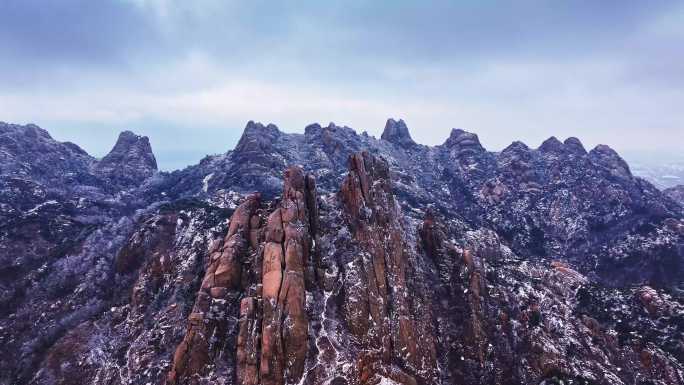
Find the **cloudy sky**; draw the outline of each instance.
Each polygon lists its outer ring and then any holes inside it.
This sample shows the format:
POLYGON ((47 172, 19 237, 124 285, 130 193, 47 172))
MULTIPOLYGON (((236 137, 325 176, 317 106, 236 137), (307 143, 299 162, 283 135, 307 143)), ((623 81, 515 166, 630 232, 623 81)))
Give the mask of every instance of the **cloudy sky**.
POLYGON ((684 142, 684 4, 680 1, 432 1, 349 1, 343 2, 313 1, 281 2, 272 1, 102 0, 3 0, 0 4, 0 121, 38 124, 51 132, 54 138, 77 142, 93 155, 102 156, 111 148, 119 131, 129 129, 149 136, 162 169, 172 169, 196 162, 206 153, 222 153, 234 147, 248 119, 274 123, 287 132, 302 132, 306 124, 334 122, 379 136, 388 117, 404 118, 417 142, 440 145, 454 126, 476 132, 487 149, 499 150, 518 138, 534 148, 548 136, 578 136, 588 148, 603 142, 623 152, 642 151, 681 154, 684 142))

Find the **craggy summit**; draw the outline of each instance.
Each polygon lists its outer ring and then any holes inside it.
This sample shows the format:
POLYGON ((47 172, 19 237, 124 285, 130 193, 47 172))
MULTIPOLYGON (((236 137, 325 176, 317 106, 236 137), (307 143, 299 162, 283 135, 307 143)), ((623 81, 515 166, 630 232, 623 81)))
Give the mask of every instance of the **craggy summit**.
POLYGON ((500 152, 486 151, 475 134, 454 128, 443 144, 431 147, 415 143, 404 120, 389 119, 380 139, 335 124, 307 126, 303 134, 286 134, 273 125, 249 121, 235 149, 174 172, 159 172, 149 139, 124 131, 110 153, 99 160, 72 143, 56 141, 42 128, 0 123, 0 352, 0 384, 241 384, 250 385, 319 384, 344 385, 399 384, 684 384, 684 211, 678 190, 663 192, 631 173, 628 163, 605 144, 587 151, 578 138, 550 138, 535 149, 516 141, 500 152))

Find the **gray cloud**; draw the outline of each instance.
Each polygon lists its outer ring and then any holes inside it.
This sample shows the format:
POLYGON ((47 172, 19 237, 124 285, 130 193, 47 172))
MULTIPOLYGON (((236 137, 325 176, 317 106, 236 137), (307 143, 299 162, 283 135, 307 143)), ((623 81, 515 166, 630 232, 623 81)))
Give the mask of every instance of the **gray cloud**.
POLYGON ((675 1, 601 1, 432 2, 394 1, 309 2, 137 0, 65 1, 9 0, 0 3, 0 120, 37 123, 49 129, 57 138, 81 143, 97 156, 108 150, 117 130, 132 129, 150 135, 163 168, 174 168, 200 158, 202 153, 222 152, 234 145, 247 119, 273 121, 286 131, 301 131, 307 123, 333 121, 378 135, 386 117, 405 117, 417 140, 427 144, 441 143, 454 125, 478 132, 487 147, 496 150, 519 138, 534 146, 550 135, 581 137, 588 146, 605 141, 620 150, 678 150, 684 140, 681 105, 684 100, 684 78, 681 65, 684 54, 684 6, 675 1))

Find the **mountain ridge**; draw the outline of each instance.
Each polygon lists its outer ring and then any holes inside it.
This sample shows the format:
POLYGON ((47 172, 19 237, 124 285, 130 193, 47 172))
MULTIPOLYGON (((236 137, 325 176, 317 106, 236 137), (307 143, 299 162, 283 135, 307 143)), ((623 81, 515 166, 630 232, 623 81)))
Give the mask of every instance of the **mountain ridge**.
POLYGON ((225 383, 322 383, 349 384, 553 383, 557 381, 622 384, 641 377, 679 385, 683 380, 682 276, 684 252, 684 211, 680 204, 631 172, 629 166, 611 147, 600 145, 587 152, 577 138, 547 139, 535 150, 517 141, 498 153, 484 150, 476 134, 455 128, 441 146, 415 144, 404 121, 389 119, 380 139, 341 126, 312 124, 299 134, 282 133, 275 125, 249 121, 236 148, 174 172, 159 172, 148 139, 124 131, 109 155, 97 160, 73 144, 56 142, 40 127, 0 125, 0 263, 1 313, 0 348, 13 353, 0 366, 0 383, 225 383), (289 313, 295 325, 272 315, 289 313), (282 284, 294 291, 280 293, 282 284))

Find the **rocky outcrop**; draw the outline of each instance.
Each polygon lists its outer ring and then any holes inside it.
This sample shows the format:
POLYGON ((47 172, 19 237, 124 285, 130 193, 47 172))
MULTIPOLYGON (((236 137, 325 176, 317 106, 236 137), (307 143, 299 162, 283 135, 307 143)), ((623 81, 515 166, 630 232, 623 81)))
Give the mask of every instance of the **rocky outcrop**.
POLYGON ((589 156, 595 163, 605 168, 614 176, 627 179, 632 178, 632 175, 628 165, 613 149, 606 145, 599 145, 590 151, 589 156))
POLYGON ((449 138, 445 141, 444 146, 451 149, 454 149, 459 155, 464 154, 471 154, 485 151, 480 143, 477 135, 461 129, 452 129, 449 138))
POLYGON ((308 126, 303 134, 287 134, 272 125, 249 124, 237 148, 171 174, 162 172, 131 186, 95 171, 99 162, 71 143, 59 143, 35 126, 0 125, 0 349, 0 383, 217 384, 509 384, 592 383, 600 384, 684 384, 681 274, 684 251, 684 216, 681 205, 629 171, 628 166, 607 146, 586 152, 578 139, 551 140, 535 150, 518 141, 499 153, 485 151, 475 135, 456 129, 443 146, 409 145, 404 124, 394 120, 381 140, 336 124, 308 126))
POLYGON ((306 270, 312 267, 311 255, 312 237, 311 215, 315 215, 317 208, 308 205, 315 202, 315 187, 312 176, 306 176, 300 168, 292 167, 285 171, 283 198, 279 207, 269 217, 266 227, 266 244, 264 248, 262 277, 263 289, 263 314, 260 374, 262 384, 271 384, 296 383, 302 377, 308 345, 308 321, 305 307, 306 297, 306 270))
POLYGON ((420 320, 414 312, 414 304, 410 299, 408 282, 410 275, 409 252, 398 206, 393 196, 388 163, 365 152, 352 155, 349 160, 350 170, 339 193, 350 222, 352 233, 364 254, 353 262, 361 276, 350 278, 359 280, 346 292, 345 307, 345 317, 350 330, 364 345, 367 352, 360 362, 360 384, 379 382, 384 377, 403 384, 418 383, 429 383, 436 377, 435 340, 428 329, 417 329, 420 320))
POLYGON ((402 118, 397 121, 393 119, 388 119, 380 139, 382 139, 405 148, 409 148, 415 146, 416 144, 411 137, 408 128, 402 118))
POLYGON ((563 143, 558 140, 555 136, 553 136, 543 141, 538 150, 543 153, 557 153, 562 152, 565 148, 563 143))
POLYGON ((156 160, 152 151, 148 137, 137 135, 130 131, 123 131, 119 136, 115 145, 111 151, 96 164, 95 169, 96 173, 114 181, 119 185, 128 187, 137 185, 152 175, 157 171, 157 165, 156 160))
POLYGON ((684 207, 684 185, 680 185, 673 187, 663 190, 663 193, 671 198, 680 204, 684 207))
MULTIPOLYGON (((629 312, 641 313, 640 306, 654 319, 663 311, 671 312, 675 305, 662 298, 652 288, 606 292, 592 289, 587 278, 565 264, 555 261, 546 266, 517 261, 515 256, 493 232, 484 229, 467 232, 456 242, 460 230, 429 214, 420 227, 422 245, 436 265, 440 279, 435 292, 439 299, 435 309, 441 344, 437 347, 442 383, 489 383, 494 384, 537 383, 602 383, 617 384, 628 383, 634 378, 648 378, 657 382, 679 384, 684 380, 680 367, 666 359, 675 345, 653 349, 658 342, 651 343, 629 337, 642 334, 645 323, 652 322, 640 317, 641 321, 627 321, 629 312), (653 362, 657 362, 662 370, 653 372, 653 362), (599 319, 591 318, 589 314, 595 314, 599 319)), ((652 334, 653 342, 659 338, 652 334)))
POLYGON ((32 124, 23 126, 0 122, 0 173, 4 179, 15 178, 29 180, 38 184, 49 185, 53 188, 57 188, 65 184, 95 184, 95 177, 90 175, 89 168, 96 160, 80 148, 72 143, 62 143, 53 139, 46 130, 32 124))
POLYGON ((578 155, 583 155, 587 153, 587 152, 583 145, 579 139, 574 137, 569 137, 563 142, 565 146, 569 151, 578 155))
POLYGON ((229 153, 228 161, 231 166, 225 174, 214 174, 211 179, 212 185, 232 188, 237 180, 244 192, 258 191, 266 198, 270 199, 276 197, 282 189, 282 182, 281 171, 288 166, 278 144, 287 147, 287 151, 292 151, 295 144, 291 142, 289 137, 281 132, 276 125, 272 124, 265 125, 259 122, 248 121, 241 137, 233 151, 229 153))
POLYGON ((235 325, 230 324, 231 315, 234 320, 241 294, 242 282, 242 267, 249 249, 258 247, 251 238, 252 225, 258 225, 258 221, 254 217, 259 204, 259 194, 248 196, 231 217, 229 228, 221 246, 211 253, 210 262, 203 279, 192 312, 189 317, 188 331, 174 354, 173 364, 168 377, 170 384, 185 383, 196 375, 201 374, 207 365, 212 363, 225 350, 228 355, 232 354, 231 336, 235 325))
POLYGON ((221 247, 211 253, 211 262, 207 269, 189 319, 188 331, 177 349, 168 378, 169 384, 192 383, 192 379, 207 374, 208 365, 216 366, 217 358, 235 356, 235 376, 240 384, 290 384, 298 382, 302 376, 308 348, 308 320, 306 310, 306 286, 314 284, 312 260, 312 236, 315 232, 316 211, 315 183, 312 176, 304 174, 301 168, 291 167, 284 172, 284 194, 277 208, 268 215, 264 227, 260 227, 261 220, 258 213, 260 195, 250 195, 236 210, 231 219, 227 234, 221 247), (249 250, 258 257, 254 263, 247 264, 249 250), (239 318, 236 325, 229 320, 239 318), (242 272, 243 266, 250 271, 242 272))

